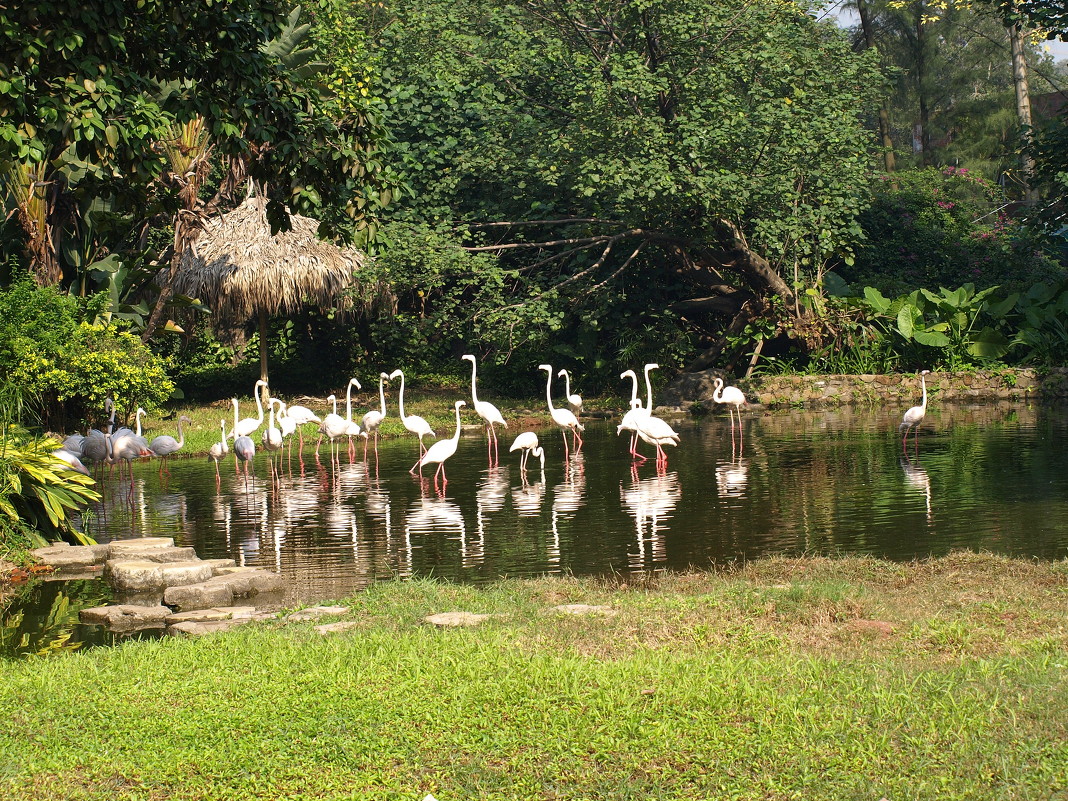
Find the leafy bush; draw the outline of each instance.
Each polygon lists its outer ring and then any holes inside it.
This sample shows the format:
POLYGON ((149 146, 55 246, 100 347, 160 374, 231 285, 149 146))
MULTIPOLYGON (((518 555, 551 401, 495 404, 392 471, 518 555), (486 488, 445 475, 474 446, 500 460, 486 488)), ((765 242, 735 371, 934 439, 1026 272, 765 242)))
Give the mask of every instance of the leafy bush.
POLYGON ((60 444, 49 438, 34 437, 20 426, 8 423, 0 434, 0 549, 7 551, 28 547, 40 547, 60 538, 85 545, 92 541, 76 530, 72 523, 71 513, 90 502, 99 500, 100 496, 92 487, 94 483, 90 477, 70 470, 66 464, 51 454, 60 444))
POLYGON ((104 399, 111 393, 120 414, 126 415, 138 406, 154 409, 171 395, 174 388, 166 373, 165 362, 154 354, 135 336, 111 326, 78 323, 81 313, 91 310, 92 305, 61 294, 52 287, 36 287, 28 280, 21 280, 0 293, 0 379, 16 384, 39 399, 41 416, 46 424, 55 428, 79 426, 93 418, 94 412, 103 408, 104 399))
POLYGON ((854 264, 838 267, 844 278, 856 285, 874 287, 890 295, 903 294, 917 288, 951 287, 971 283, 983 288, 996 285, 1018 290, 1040 281, 1058 280, 1065 270, 1053 258, 1040 252, 1038 243, 1025 227, 1008 215, 1009 202, 1001 188, 965 168, 945 167, 897 173, 880 179, 870 208, 859 216, 866 242, 857 250, 854 264))

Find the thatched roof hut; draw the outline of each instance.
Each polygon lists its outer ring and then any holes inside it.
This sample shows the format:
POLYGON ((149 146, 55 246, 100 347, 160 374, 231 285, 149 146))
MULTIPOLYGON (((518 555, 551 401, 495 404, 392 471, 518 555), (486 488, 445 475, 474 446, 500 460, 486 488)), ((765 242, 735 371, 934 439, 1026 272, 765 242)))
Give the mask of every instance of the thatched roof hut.
POLYGON ((305 305, 327 307, 344 304, 343 291, 353 285, 356 273, 365 265, 368 257, 356 248, 343 248, 317 237, 319 221, 291 214, 291 230, 272 235, 266 212, 266 198, 253 194, 232 212, 206 220, 199 237, 183 254, 173 285, 174 292, 198 299, 212 310, 218 320, 239 323, 254 318, 259 319, 261 378, 267 379, 266 355, 267 319, 272 316, 293 314, 305 305))

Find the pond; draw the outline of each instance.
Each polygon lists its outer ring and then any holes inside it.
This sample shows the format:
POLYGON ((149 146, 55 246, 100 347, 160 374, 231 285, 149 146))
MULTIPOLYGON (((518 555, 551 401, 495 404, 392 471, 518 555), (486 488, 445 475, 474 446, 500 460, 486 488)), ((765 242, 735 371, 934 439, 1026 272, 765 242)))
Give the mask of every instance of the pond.
MULTIPOLYGON (((172 459, 170 476, 159 476, 155 462, 135 465, 133 482, 109 479, 103 501, 85 515, 84 529, 101 542, 127 537, 168 536, 205 558, 223 557, 280 572, 286 579, 285 606, 343 598, 381 579, 429 576, 476 585, 506 577, 552 574, 596 575, 694 569, 773 554, 866 554, 896 560, 921 558, 963 548, 1044 559, 1068 557, 1068 407, 1004 403, 972 406, 944 406, 930 410, 916 442, 904 449, 895 429, 901 412, 866 408, 770 410, 746 414, 742 433, 733 435, 726 414, 671 421, 682 436, 664 468, 631 462, 626 434, 617 437, 613 421, 589 420, 582 450, 566 458, 558 430, 539 431, 546 454, 544 472, 533 457, 524 476, 518 454, 505 451, 518 431, 504 432, 498 467, 489 467, 484 433, 467 431, 446 467, 447 485, 435 487, 429 467, 423 479, 408 473, 418 454, 415 439, 381 440, 378 456, 331 459, 325 445, 318 461, 310 449, 284 457, 272 478, 266 455, 258 453, 247 483, 229 456, 217 481, 214 464, 203 458, 172 459)), ((56 592, 28 594, 22 619, 48 619, 56 592)), ((96 598, 101 593, 78 587, 76 592, 96 598)))

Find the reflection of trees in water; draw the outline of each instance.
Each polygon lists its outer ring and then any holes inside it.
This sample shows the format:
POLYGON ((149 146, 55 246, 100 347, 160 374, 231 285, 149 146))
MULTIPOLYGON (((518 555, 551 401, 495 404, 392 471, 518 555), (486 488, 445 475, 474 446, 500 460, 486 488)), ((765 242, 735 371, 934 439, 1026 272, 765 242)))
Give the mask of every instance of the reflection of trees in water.
MULTIPOLYGON (((73 650, 94 639, 98 627, 83 626, 79 621, 80 610, 104 605, 111 600, 112 594, 107 584, 99 579, 85 580, 53 581, 35 580, 23 587, 11 597, 6 599, 0 611, 0 657, 8 658, 32 655, 42 655, 63 650, 73 650)), ((103 639, 114 639, 111 634, 103 639)))

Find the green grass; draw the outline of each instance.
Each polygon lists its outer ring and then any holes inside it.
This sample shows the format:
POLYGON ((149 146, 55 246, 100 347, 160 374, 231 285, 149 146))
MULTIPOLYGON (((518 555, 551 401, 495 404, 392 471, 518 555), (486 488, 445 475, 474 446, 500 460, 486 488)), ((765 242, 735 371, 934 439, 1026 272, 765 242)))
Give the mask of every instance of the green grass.
POLYGON ((482 589, 424 581, 381 583, 346 602, 357 628, 323 637, 309 624, 259 624, 198 639, 171 638, 0 665, 0 798, 16 799, 421 799, 430 791, 441 801, 456 799, 1047 799, 1068 797, 1068 565, 1014 561, 986 555, 956 554, 908 566, 867 559, 770 559, 728 571, 640 580, 547 579, 507 581, 482 589), (476 629, 440 630, 421 622, 426 614, 456 609, 495 615, 476 629), (556 603, 610 604, 615 616, 566 617, 551 610, 556 603))

